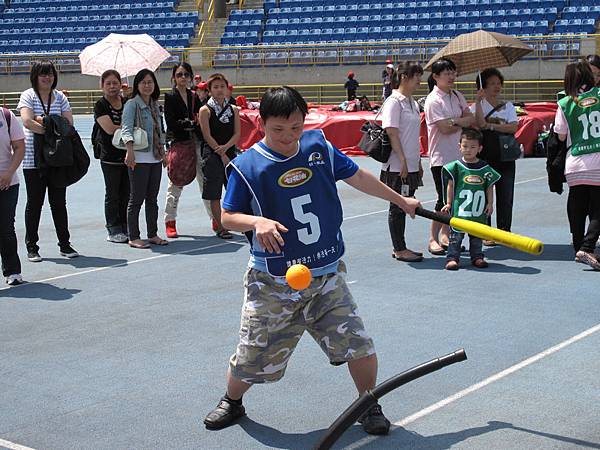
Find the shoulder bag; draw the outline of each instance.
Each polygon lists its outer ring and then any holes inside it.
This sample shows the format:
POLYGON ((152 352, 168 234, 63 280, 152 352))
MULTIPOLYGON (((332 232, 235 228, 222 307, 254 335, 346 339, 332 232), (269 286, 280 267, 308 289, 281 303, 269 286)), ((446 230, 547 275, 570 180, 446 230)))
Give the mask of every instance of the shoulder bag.
MULTIPOLYGON (((141 111, 138 105, 136 105, 136 115, 133 132, 133 150, 140 150, 148 148, 149 145, 147 133, 141 126, 143 124, 141 116, 141 111)), ((122 139, 122 128, 120 128, 115 131, 112 141, 113 146, 123 150, 127 150, 127 146, 122 139)))
POLYGON ((392 150, 388 135, 382 127, 376 123, 377 118, 383 109, 384 105, 391 96, 383 102, 383 104, 373 120, 365 122, 361 127, 361 131, 363 135, 358 145, 360 149, 372 158, 382 163, 386 163, 389 159, 392 150))
MULTIPOLYGON (((493 161, 508 162, 518 160, 521 154, 521 149, 519 143, 513 134, 489 130, 481 130, 484 138, 483 145, 482 158, 488 162, 493 161)), ((505 106, 505 103, 500 103, 485 116, 485 121, 495 112, 505 106)))

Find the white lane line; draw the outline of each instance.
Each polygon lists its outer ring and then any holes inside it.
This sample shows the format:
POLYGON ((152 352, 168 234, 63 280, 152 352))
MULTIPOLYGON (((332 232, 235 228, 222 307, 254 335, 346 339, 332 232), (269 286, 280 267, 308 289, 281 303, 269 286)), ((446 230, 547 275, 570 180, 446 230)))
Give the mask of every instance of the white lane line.
POLYGON ((245 245, 245 242, 231 241, 203 247, 199 247, 183 251, 171 253, 166 253, 145 258, 125 262, 112 265, 95 268, 58 276, 36 281, 29 281, 23 284, 15 286, 9 286, 0 288, 0 290, 12 289, 33 284, 59 280, 85 274, 102 271, 113 268, 122 267, 138 263, 154 260, 171 256, 184 254, 233 244, 245 245))
MULTIPOLYGON (((246 242, 231 241, 204 247, 201 247, 174 253, 157 255, 150 257, 117 264, 90 269, 40 280, 30 281, 21 285, 1 287, 0 291, 9 289, 13 289, 33 284, 59 280, 85 274, 102 271, 113 268, 125 266, 137 263, 149 261, 169 256, 190 253, 196 251, 203 250, 223 246, 230 244, 235 244, 246 245, 246 242)), ((386 209, 353 216, 345 217, 344 221, 382 213, 389 211, 386 209)), ((515 183, 516 185, 547 178, 545 177, 539 177, 537 178, 525 180, 515 183)), ((423 205, 437 201, 435 199, 422 202, 423 205)))
MULTIPOLYGON (((397 422, 392 424, 396 427, 404 427, 462 398, 510 375, 546 357, 555 353, 576 342, 592 335, 600 330, 600 323, 558 344, 530 357, 475 384, 452 395, 417 412, 397 422)), ((359 448, 375 438, 373 437, 366 437, 348 447, 350 449, 359 448)))
POLYGON ((28 447, 13 443, 13 442, 8 441, 0 439, 0 447, 7 448, 13 450, 35 450, 32 448, 28 447))

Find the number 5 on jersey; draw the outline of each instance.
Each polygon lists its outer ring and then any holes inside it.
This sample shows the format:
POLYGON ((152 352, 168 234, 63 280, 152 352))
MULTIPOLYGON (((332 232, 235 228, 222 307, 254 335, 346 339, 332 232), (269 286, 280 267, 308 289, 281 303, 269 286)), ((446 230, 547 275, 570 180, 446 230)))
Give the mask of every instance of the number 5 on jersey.
POLYGON ((318 217, 313 213, 304 211, 304 206, 313 203, 310 194, 305 194, 291 199, 291 204, 294 217, 298 222, 305 225, 309 225, 309 227, 301 228, 297 230, 298 237, 299 241, 306 245, 314 244, 318 241, 321 235, 321 231, 318 217))

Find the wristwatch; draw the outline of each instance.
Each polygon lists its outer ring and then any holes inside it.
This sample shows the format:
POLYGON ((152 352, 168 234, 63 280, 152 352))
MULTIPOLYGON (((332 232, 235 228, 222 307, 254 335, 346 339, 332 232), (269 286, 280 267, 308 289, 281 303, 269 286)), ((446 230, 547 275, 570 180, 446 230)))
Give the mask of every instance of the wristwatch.
POLYGON ((454 126, 455 124, 455 120, 452 118, 449 119, 449 124, 450 126, 454 126))

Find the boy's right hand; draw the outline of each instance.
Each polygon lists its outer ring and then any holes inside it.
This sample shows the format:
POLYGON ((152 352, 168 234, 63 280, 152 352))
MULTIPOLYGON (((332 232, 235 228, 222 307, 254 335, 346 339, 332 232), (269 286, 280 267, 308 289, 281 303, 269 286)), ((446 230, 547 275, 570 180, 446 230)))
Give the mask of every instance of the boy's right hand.
POLYGON ((268 253, 281 253, 281 248, 285 244, 281 233, 285 233, 289 230, 280 223, 276 221, 262 217, 259 217, 255 223, 254 230, 259 243, 268 253))
POLYGON ((410 197, 403 197, 405 201, 405 204, 401 206, 401 209, 412 218, 414 219, 415 217, 415 212, 416 208, 420 207, 421 205, 420 201, 414 198, 410 197))

